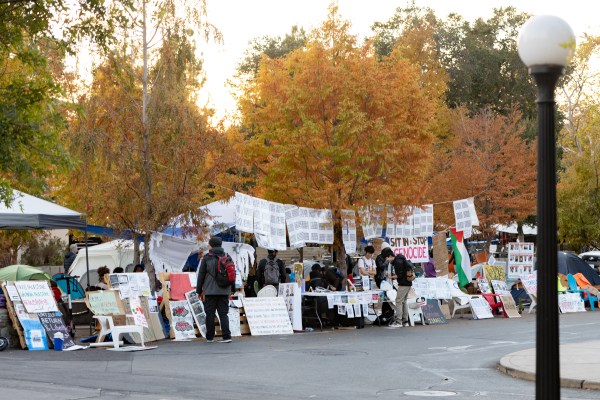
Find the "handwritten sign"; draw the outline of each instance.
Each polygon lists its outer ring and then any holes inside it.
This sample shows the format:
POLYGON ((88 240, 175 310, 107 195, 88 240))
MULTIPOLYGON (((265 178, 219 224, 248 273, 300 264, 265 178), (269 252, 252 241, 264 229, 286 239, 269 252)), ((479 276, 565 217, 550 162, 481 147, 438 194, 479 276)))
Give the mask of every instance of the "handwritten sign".
POLYGON ((520 318, 521 316, 518 312, 515 302, 512 296, 513 295, 508 294, 506 295, 501 295, 499 296, 501 300, 503 309, 505 313, 508 318, 520 318))
POLYGON ((558 297, 560 311, 563 313, 586 312, 584 302, 579 293, 567 293, 563 294, 559 294, 558 297))
POLYGON ((537 273, 535 270, 534 273, 530 274, 522 275, 520 278, 523 285, 527 293, 534 296, 537 296, 537 273))
POLYGON ((172 328, 175 335, 175 340, 181 340, 192 339, 196 337, 193 325, 194 321, 189 305, 187 301, 171 301, 169 304, 172 316, 172 328))
POLYGON ((490 304, 481 296, 470 296, 470 304, 472 311, 472 313, 475 319, 482 319, 493 318, 493 313, 492 315, 490 304))
POLYGON ((243 298, 243 303, 250 330, 252 335, 266 335, 289 334, 293 334, 292 327, 284 299, 281 297, 258 297, 256 298, 243 298))
POLYGON ((47 336, 50 340, 53 340, 54 334, 59 332, 63 334, 64 341, 63 342, 63 349, 67 349, 71 347, 76 346, 70 335, 60 312, 43 312, 38 314, 39 319, 46 332, 47 336))
POLYGON ((422 306, 422 310, 425 320, 426 324, 431 325, 447 324, 447 321, 439 305, 439 300, 428 299, 426 305, 422 306))
POLYGON ((412 286, 417 296, 426 298, 427 299, 452 299, 451 290, 449 283, 453 282, 444 277, 440 278, 416 278, 413 282, 412 286))
POLYGON ((58 310, 57 306, 52 293, 48 285, 47 281, 16 281, 15 285, 23 303, 28 313, 51 312, 57 312, 58 310))
POLYGON ((95 315, 120 315, 125 314, 124 308, 118 294, 118 291, 109 290, 107 291, 96 291, 87 293, 89 305, 95 315))
POLYGON ((409 260, 412 262, 421 263, 429 261, 428 242, 426 237, 392 237, 390 240, 390 246, 394 252, 395 255, 402 254, 409 260))
POLYGON ((144 311, 141 304, 139 297, 135 296, 136 297, 130 297, 129 302, 129 310, 133 317, 135 325, 142 326, 147 328, 148 326, 147 320, 144 314, 144 311))

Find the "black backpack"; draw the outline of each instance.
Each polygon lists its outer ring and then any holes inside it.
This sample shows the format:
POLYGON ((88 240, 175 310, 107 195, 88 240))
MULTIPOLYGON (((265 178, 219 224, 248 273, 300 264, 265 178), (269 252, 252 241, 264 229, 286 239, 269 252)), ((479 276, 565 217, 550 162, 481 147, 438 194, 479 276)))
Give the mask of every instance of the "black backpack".
MULTIPOLYGON (((393 262, 396 266, 398 264, 402 266, 402 270, 404 273, 404 279, 411 283, 416 277, 416 276, 412 262, 405 258, 405 256, 401 254, 397 254, 393 262)), ((400 274, 396 274, 399 276, 400 278, 400 274)))
POLYGON ((264 285, 272 285, 277 286, 280 282, 280 274, 278 262, 277 258, 272 259, 267 259, 267 262, 265 266, 264 275, 264 285))

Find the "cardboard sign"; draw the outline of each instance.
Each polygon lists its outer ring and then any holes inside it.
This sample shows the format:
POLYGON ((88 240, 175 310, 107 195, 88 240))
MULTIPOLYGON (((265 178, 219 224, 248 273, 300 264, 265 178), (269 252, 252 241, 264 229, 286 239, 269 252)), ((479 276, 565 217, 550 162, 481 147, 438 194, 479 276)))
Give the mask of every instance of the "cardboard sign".
POLYGON ((409 260, 414 263, 423 263, 429 261, 428 246, 428 242, 426 237, 392 237, 390 240, 390 246, 394 252, 395 255, 402 254, 409 260))
POLYGON ((489 303, 481 296, 470 296, 470 304, 473 315, 475 319, 483 319, 494 318, 489 303))
MULTIPOLYGON (((203 304, 195 290, 193 290, 186 293, 185 294, 188 303, 192 312, 193 318, 200 333, 202 337, 206 338, 206 315, 203 304)), ((239 316, 238 319, 239 322, 239 316)))
POLYGON ((434 265, 436 270, 436 276, 444 276, 448 275, 448 250, 446 242, 446 234, 441 233, 432 237, 434 265))
POLYGON ((499 296, 501 300, 503 309, 505 313, 508 318, 520 318, 521 316, 518 312, 515 302, 512 296, 513 295, 507 294, 509 295, 501 295, 499 296))
POLYGON ((187 301, 171 301, 169 304, 172 316, 172 326, 175 336, 175 340, 181 340, 192 339, 196 337, 193 325, 194 322, 191 310, 187 301))
POLYGON ((118 293, 118 291, 110 290, 105 291, 100 291, 88 292, 87 295, 89 306, 95 315, 118 315, 125 314, 124 308, 118 293))
POLYGON ((43 312, 38 314, 39 319, 44 329, 49 340, 52 341, 54 337, 54 334, 59 332, 63 334, 63 349, 67 349, 71 347, 75 346, 75 344, 71 337, 65 324, 61 312, 43 312))
POLYGON ((558 294, 559 308, 562 313, 586 312, 584 302, 579 293, 564 293, 564 294, 558 294))
POLYGON ((447 321, 439 305, 439 300, 428 299, 426 304, 422 307, 422 311, 425 319, 426 324, 431 325, 447 324, 447 321))
POLYGON ((48 285, 48 281, 16 281, 15 286, 21 298, 21 300, 28 313, 51 312, 57 312, 58 310, 53 294, 48 285))
POLYGON ((258 297, 256 298, 244 298, 243 302, 246 315, 250 329, 252 335, 266 335, 289 334, 293 334, 292 327, 287 309, 283 298, 279 297, 258 297))
POLYGON ((136 297, 130 297, 129 302, 129 310, 134 318, 135 325, 142 326, 148 328, 148 324, 139 297, 135 296, 136 297))

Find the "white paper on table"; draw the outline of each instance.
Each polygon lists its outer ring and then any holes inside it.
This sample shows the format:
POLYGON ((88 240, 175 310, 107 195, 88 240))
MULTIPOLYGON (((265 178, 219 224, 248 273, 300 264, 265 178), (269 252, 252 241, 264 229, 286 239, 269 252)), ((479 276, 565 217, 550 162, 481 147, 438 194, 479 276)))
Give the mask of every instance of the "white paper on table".
POLYGON ((354 310, 354 314, 357 316, 360 316, 361 310, 361 304, 354 304, 353 306, 354 310))
POLYGON ((367 316, 368 314, 368 304, 363 304, 361 305, 362 307, 362 312, 364 316, 367 316))
POLYGON ((341 315, 346 315, 346 306, 344 305, 338 305, 338 314, 341 315))
POLYGON ((348 318, 354 318, 354 308, 351 304, 350 306, 346 307, 346 310, 348 318))
POLYGON ((332 309, 334 306, 334 299, 333 295, 327 295, 327 297, 328 309, 332 309))

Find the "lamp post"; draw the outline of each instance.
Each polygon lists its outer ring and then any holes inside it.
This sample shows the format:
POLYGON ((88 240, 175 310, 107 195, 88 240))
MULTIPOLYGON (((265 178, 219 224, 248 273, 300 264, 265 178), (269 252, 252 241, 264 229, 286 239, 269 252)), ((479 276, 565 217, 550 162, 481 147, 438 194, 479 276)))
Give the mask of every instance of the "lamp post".
POLYGON ((518 52, 536 83, 538 89, 536 102, 538 111, 537 200, 538 244, 537 256, 538 274, 538 298, 536 328, 536 399, 551 400, 560 398, 559 329, 557 291, 557 218, 556 213, 555 106, 554 93, 557 82, 574 51, 575 45, 575 36, 569 25, 563 20, 555 16, 541 15, 529 19, 523 26, 518 38, 518 52))

